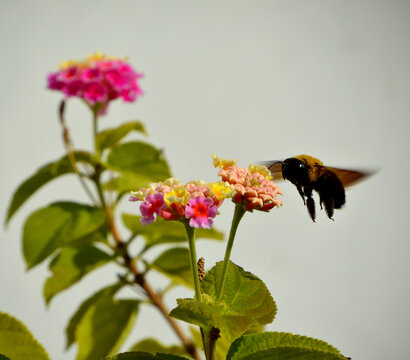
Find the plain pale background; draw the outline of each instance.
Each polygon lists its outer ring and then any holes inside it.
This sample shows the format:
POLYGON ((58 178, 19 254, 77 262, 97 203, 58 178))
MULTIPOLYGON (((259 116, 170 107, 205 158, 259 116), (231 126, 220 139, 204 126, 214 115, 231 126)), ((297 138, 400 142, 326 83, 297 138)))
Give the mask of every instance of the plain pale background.
MULTIPOLYGON (((323 339, 354 359, 404 359, 410 357, 409 337, 409 185, 410 1, 135 1, 0 1, 1 54, 0 61, 1 166, 1 224, 13 191, 25 179, 42 165, 61 156, 64 152, 56 113, 61 94, 45 90, 45 78, 62 60, 82 58, 98 50, 117 56, 127 56, 134 67, 146 75, 140 82, 145 94, 134 104, 113 103, 101 123, 103 127, 134 119, 143 120, 150 134, 149 141, 164 149, 174 175, 185 181, 196 179, 215 181, 217 172, 211 164, 211 154, 238 159, 238 165, 245 166, 254 161, 281 159, 302 153, 314 155, 331 166, 379 169, 377 175, 347 192, 347 204, 342 211, 336 211, 333 223, 320 211, 316 223, 311 222, 295 188, 290 184, 282 184, 284 206, 269 213, 247 214, 240 226, 231 259, 264 280, 278 304, 278 318, 266 329, 274 331, 287 331, 323 339)), ((79 284, 56 297, 47 310, 42 297, 42 286, 47 274, 47 263, 26 272, 21 253, 21 227, 29 213, 56 200, 86 200, 74 177, 66 176, 36 194, 25 204, 2 234, 0 245, 0 308, 23 321, 48 351, 52 359, 74 359, 75 348, 64 354, 64 328, 70 316, 84 298, 115 279, 118 268, 107 267, 87 277, 79 284)), ((175 336, 157 312, 143 307, 125 348, 144 336, 158 336, 166 343, 175 342, 175 336)), ((68 102, 67 119, 76 147, 90 147, 91 120, 89 112, 77 99, 68 102)), ((206 258, 208 268, 223 257, 225 243, 201 241, 197 252, 206 258)), ((233 207, 227 203, 214 224, 228 232, 233 207)), ((166 298, 171 309, 176 297, 188 296, 192 293, 179 287, 166 298)), ((123 203, 124 211, 137 212, 134 204, 123 203)))

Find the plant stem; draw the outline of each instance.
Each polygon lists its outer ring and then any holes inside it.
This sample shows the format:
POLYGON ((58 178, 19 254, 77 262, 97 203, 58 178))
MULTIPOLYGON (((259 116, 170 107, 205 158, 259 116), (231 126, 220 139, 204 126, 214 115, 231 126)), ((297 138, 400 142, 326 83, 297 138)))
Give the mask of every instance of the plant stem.
POLYGON ((191 268, 193 276, 195 292, 195 299, 198 301, 202 301, 202 297, 201 295, 199 278, 198 273, 197 260, 195 244, 195 228, 191 227, 187 221, 184 222, 188 241, 189 245, 190 260, 191 264, 191 268))
POLYGON ((100 149, 97 136, 98 132, 98 108, 97 106, 93 106, 92 108, 93 118, 93 133, 94 145, 95 153, 96 153, 98 158, 100 158, 101 152, 100 154, 100 149))
POLYGON ((228 241, 225 253, 222 274, 216 297, 217 301, 221 299, 226 278, 231 252, 233 246, 234 240, 239 223, 246 211, 241 204, 236 204, 233 217, 228 241))
POLYGON ((63 140, 67 155, 72 167, 75 174, 77 175, 81 185, 84 189, 87 195, 90 199, 95 206, 97 202, 95 198, 84 179, 84 175, 80 172, 77 166, 72 143, 70 139, 69 129, 66 125, 64 117, 65 106, 65 102, 66 101, 62 100, 59 107, 59 119, 63 132, 63 140))

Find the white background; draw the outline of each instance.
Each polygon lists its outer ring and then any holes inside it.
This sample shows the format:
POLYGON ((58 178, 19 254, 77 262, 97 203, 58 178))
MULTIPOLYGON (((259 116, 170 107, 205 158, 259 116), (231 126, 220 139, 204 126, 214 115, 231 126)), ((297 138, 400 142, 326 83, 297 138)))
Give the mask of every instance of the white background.
MULTIPOLYGON (((276 331, 287 331, 323 339, 354 359, 409 359, 409 225, 410 1, 135 1, 0 1, 0 55, 1 224, 13 191, 20 183, 42 165, 61 156, 64 152, 55 110, 61 98, 59 93, 46 90, 46 77, 62 60, 82 58, 98 50, 117 56, 127 56, 134 67, 146 75, 140 82, 145 94, 134 104, 113 103, 101 123, 104 127, 135 119, 143 120, 150 134, 149 141, 164 149, 174 175, 185 181, 196 179, 215 181, 217 172, 211 165, 211 154, 236 158, 242 167, 259 160, 281 159, 302 153, 312 154, 332 166, 379 169, 378 174, 347 192, 347 204, 342 211, 336 211, 333 223, 320 211, 316 224, 312 223, 295 188, 289 183, 282 184, 284 206, 269 213, 247 214, 240 226, 231 259, 265 281, 278 305, 277 319, 266 329, 276 331)), ((87 277, 79 284, 56 297, 47 310, 42 297, 42 286, 48 272, 45 263, 26 273, 21 252, 21 231, 23 222, 30 212, 55 200, 86 200, 74 177, 66 176, 34 195, 2 232, 0 246, 0 308, 22 320, 45 347, 53 359, 74 359, 75 348, 64 354, 64 328, 70 316, 82 300, 104 285, 114 281, 117 268, 109 267, 87 277)), ((158 336, 167 344, 177 340, 157 312, 143 307, 131 337, 123 349, 144 336, 158 336)), ((91 121, 89 111, 76 99, 68 102, 67 119, 76 147, 90 147, 91 121)), ((223 257, 225 243, 203 242, 198 243, 198 253, 206 258, 208 268, 223 257)), ((216 221, 215 226, 228 232, 233 207, 228 203, 216 221)), ((167 298, 170 307, 174 307, 176 297, 191 295, 180 287, 167 298)), ((124 203, 125 211, 136 211, 136 204, 124 203)))

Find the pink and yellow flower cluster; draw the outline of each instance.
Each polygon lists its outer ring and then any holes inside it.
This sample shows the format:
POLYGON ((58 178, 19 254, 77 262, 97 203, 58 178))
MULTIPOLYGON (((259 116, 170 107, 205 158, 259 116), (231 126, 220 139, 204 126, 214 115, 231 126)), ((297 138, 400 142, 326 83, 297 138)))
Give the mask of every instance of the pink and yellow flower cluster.
POLYGON ((179 179, 171 178, 163 182, 153 183, 148 187, 132 193, 129 201, 142 201, 140 208, 142 217, 141 221, 143 225, 153 222, 158 215, 166 220, 184 220, 189 219, 189 223, 191 227, 200 228, 211 228, 214 219, 218 212, 218 209, 226 198, 231 198, 235 193, 230 185, 224 182, 207 183, 203 181, 192 181, 182 185, 179 179))
POLYGON ((78 97, 84 99, 91 107, 96 104, 100 104, 100 112, 103 113, 106 109, 110 101, 121 98, 126 102, 131 102, 135 101, 137 97, 143 93, 138 83, 138 79, 142 77, 142 74, 138 73, 128 64, 126 60, 107 56, 101 53, 97 53, 84 60, 72 60, 64 62, 60 65, 60 70, 48 75, 48 88, 55 90, 62 91, 66 97, 78 97))
POLYGON ((222 159, 213 154, 213 163, 215 167, 221 168, 218 175, 222 177, 222 181, 229 183, 235 192, 232 201, 238 204, 243 204, 244 208, 250 211, 255 210, 268 211, 274 207, 278 207, 282 205, 281 199, 276 198, 278 194, 282 195, 280 188, 273 182, 270 172, 265 166, 259 165, 250 165, 248 169, 236 166, 236 160, 232 160, 222 159))

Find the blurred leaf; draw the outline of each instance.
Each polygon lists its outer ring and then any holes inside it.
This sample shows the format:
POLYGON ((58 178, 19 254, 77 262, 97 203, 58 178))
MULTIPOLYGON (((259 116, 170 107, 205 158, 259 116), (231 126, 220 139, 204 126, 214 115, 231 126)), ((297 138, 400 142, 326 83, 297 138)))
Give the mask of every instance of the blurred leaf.
POLYGON ((116 300, 104 297, 99 299, 89 307, 76 327, 75 338, 78 345, 78 352, 76 360, 98 360, 105 356, 116 353, 128 335, 134 323, 138 310, 139 304, 138 300, 116 300))
POLYGON ((162 353, 166 353, 176 355, 182 355, 187 354, 183 346, 179 346, 175 345, 169 346, 164 345, 155 339, 151 338, 147 338, 138 342, 131 347, 129 351, 142 351, 147 352, 151 354, 156 354, 157 352, 162 353))
POLYGON ((154 355, 148 352, 136 351, 138 352, 127 352, 115 355, 116 356, 108 357, 106 358, 101 360, 189 360, 185 357, 183 357, 170 354, 156 353, 158 354, 154 355))
POLYGON ((28 270, 29 269, 40 263, 54 252, 58 248, 69 244, 94 232, 100 228, 106 220, 104 212, 100 209, 91 206, 79 204, 71 202, 56 202, 31 214, 25 222, 23 232, 23 252, 28 270))
POLYGON ((203 302, 199 302, 191 299, 177 299, 178 307, 171 311, 170 316, 201 327, 204 331, 209 332, 213 326, 217 328, 221 331, 221 337, 224 336, 231 342, 243 334, 250 328, 258 324, 263 325, 272 322, 276 313, 276 306, 265 284, 257 277, 231 262, 229 264, 225 285, 221 300, 217 301, 216 296, 221 276, 223 266, 223 262, 219 262, 209 271, 201 283, 203 294, 203 302))
POLYGON ((226 360, 290 360, 294 359, 301 360, 347 360, 337 349, 323 341, 298 335, 294 335, 289 333, 272 332, 258 334, 246 335, 238 339, 232 344, 227 356, 226 360))
POLYGON ((140 181, 152 182, 161 181, 171 176, 169 168, 167 163, 163 157, 161 151, 146 143, 137 141, 120 144, 112 148, 112 149, 108 155, 106 166, 110 169, 120 172, 124 177, 129 176, 140 179, 140 181))
POLYGON ((165 275, 169 277, 175 282, 186 286, 192 288, 194 287, 193 283, 191 266, 189 256, 189 249, 181 247, 175 247, 167 250, 157 257, 152 264, 148 265, 165 275))
MULTIPOLYGON (((19 185, 13 195, 13 197, 8 209, 6 220, 6 225, 11 218, 27 199, 37 191, 41 187, 50 181, 66 174, 74 172, 70 162, 68 156, 65 156, 54 162, 48 164, 40 168, 36 173, 19 185)), ((77 162, 84 162, 92 165, 94 162, 92 155, 87 152, 81 151, 73 153, 77 162)))
POLYGON ((86 245, 81 245, 65 247, 56 255, 50 263, 49 268, 52 274, 45 282, 43 292, 46 301, 48 304, 55 295, 71 286, 81 280, 85 275, 103 265, 114 259, 114 257, 90 244, 84 244, 86 245))
POLYGON ((11 359, 2 354, 0 354, 0 360, 11 360, 11 359))
POLYGON ((70 319, 66 329, 66 350, 74 343, 75 339, 75 333, 78 325, 82 319, 89 308, 99 300, 106 298, 111 299, 116 293, 123 285, 123 283, 116 283, 100 290, 84 301, 70 319))
POLYGON ((145 135, 147 135, 146 131, 142 122, 138 121, 131 121, 133 122, 128 122, 121 125, 115 128, 111 128, 104 130, 97 135, 97 142, 99 145, 101 151, 116 145, 127 135, 132 131, 137 131, 145 135))
MULTIPOLYGON (((119 176, 115 177, 110 181, 105 182, 103 185, 104 190, 117 191, 122 197, 124 194, 128 194, 132 191, 135 191, 141 188, 146 188, 150 183, 160 181, 156 177, 154 181, 148 174, 134 174, 128 173, 123 176, 119 176)), ((163 178, 159 179, 163 181, 163 178)))
MULTIPOLYGON (((3 356, 3 360, 7 357, 13 360, 48 360, 49 358, 43 346, 37 342, 25 325, 13 317, 0 311, 0 352, 3 356)), ((0 359, 2 358, 1 354, 0 359)))
MULTIPOLYGON (((148 248, 155 245, 166 243, 183 242, 187 241, 185 229, 182 223, 175 221, 166 221, 159 217, 151 224, 143 226, 140 220, 141 216, 139 216, 128 214, 122 214, 122 218, 125 226, 135 235, 143 235, 146 241, 146 247, 148 248)), ((205 238, 216 240, 223 240, 223 233, 215 229, 204 229, 196 229, 195 233, 196 239, 205 238)))

